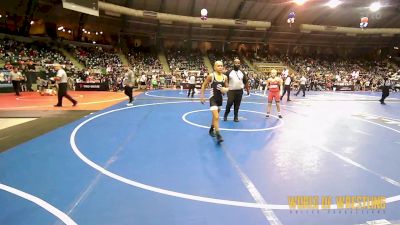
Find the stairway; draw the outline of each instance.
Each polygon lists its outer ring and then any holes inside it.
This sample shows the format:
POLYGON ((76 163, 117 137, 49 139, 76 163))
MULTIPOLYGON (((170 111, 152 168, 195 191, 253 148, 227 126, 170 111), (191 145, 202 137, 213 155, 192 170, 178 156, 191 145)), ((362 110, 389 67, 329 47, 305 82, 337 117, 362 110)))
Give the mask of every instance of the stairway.
POLYGON ((170 74, 171 72, 166 56, 164 52, 162 51, 161 50, 158 54, 158 58, 160 62, 160 63, 162 66, 165 73, 170 74))
POLYGON ((75 68, 76 68, 80 70, 84 69, 86 67, 82 64, 73 56, 66 50, 62 48, 54 48, 63 54, 69 61, 71 61, 75 68))
POLYGON ((130 64, 128 59, 124 53, 120 50, 117 52, 117 54, 121 61, 123 66, 129 66, 130 64))
POLYGON ((249 66, 250 70, 255 71, 257 71, 255 67, 253 65, 247 58, 244 57, 242 58, 245 63, 249 66))
POLYGON ((212 73, 214 71, 213 68, 212 64, 208 56, 209 55, 203 55, 203 61, 207 69, 208 69, 208 73, 212 73))

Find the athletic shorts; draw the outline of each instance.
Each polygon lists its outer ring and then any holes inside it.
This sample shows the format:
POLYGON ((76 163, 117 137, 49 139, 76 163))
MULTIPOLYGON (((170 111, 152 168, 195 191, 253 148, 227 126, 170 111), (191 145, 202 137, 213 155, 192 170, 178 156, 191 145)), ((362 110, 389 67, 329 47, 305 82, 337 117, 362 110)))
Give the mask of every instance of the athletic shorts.
POLYGON ((268 95, 268 102, 272 102, 274 98, 276 102, 279 102, 280 100, 280 92, 278 91, 274 92, 276 91, 272 92, 270 91, 268 95))
POLYGON ((222 96, 221 98, 217 98, 214 96, 209 99, 210 103, 210 110, 216 110, 220 109, 220 108, 222 105, 222 96))

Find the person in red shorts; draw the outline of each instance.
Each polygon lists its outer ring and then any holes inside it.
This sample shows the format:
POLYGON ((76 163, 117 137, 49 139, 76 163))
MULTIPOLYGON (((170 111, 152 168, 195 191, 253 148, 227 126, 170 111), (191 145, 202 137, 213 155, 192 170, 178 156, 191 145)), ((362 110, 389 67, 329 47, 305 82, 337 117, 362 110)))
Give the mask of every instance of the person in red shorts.
POLYGON ((280 112, 280 92, 282 89, 283 82, 281 78, 278 75, 277 71, 274 69, 272 70, 271 71, 271 76, 267 81, 267 86, 269 90, 268 99, 267 113, 266 118, 269 118, 271 110, 272 104, 272 102, 274 99, 277 107, 278 117, 281 118, 282 118, 282 116, 280 112))

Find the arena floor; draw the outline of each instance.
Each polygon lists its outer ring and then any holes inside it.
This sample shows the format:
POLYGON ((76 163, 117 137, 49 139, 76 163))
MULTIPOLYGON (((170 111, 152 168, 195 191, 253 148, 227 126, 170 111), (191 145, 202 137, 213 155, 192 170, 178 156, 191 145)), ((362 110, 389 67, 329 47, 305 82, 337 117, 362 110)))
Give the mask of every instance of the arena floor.
MULTIPOLYGON (((144 93, 137 97, 134 106, 128 108, 125 101, 96 112, 8 150, 0 154, 0 202, 2 206, 0 212, 0 224, 15 225, 39 224, 170 225, 344 225, 367 224, 394 224, 400 220, 400 114, 400 93, 391 93, 384 106, 378 102, 380 93, 360 92, 307 92, 306 97, 292 97, 292 102, 283 101, 282 113, 283 119, 275 117, 265 119, 266 99, 261 93, 253 93, 249 96, 244 96, 238 123, 233 122, 232 113, 227 122, 220 121, 225 142, 219 145, 208 134, 211 117, 208 106, 200 104, 197 98, 191 99, 186 98, 186 93, 178 90, 157 90, 144 93), (386 196, 386 208, 382 210, 367 210, 335 209, 335 202, 330 210, 292 210, 288 204, 288 196, 386 196)), ((8 107, 25 107, 21 105, 8 107)))

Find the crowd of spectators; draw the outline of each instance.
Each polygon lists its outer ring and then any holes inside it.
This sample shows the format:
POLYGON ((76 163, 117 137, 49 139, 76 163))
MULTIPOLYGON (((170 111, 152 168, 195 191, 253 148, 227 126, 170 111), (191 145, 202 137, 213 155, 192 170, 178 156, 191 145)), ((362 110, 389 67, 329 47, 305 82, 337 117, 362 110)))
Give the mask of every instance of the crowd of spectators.
MULTIPOLYGON (((64 65, 71 78, 75 83, 106 82, 110 85, 111 90, 122 90, 125 71, 120 58, 115 49, 96 46, 90 47, 74 46, 68 45, 69 51, 86 67, 82 70, 77 70, 66 57, 48 44, 36 42, 28 43, 3 38, 0 42, 0 60, 5 63, 4 68, 9 70, 14 66, 19 66, 21 73, 42 71, 47 79, 55 75, 55 71, 52 64, 57 63, 64 65)), ((253 52, 246 55, 246 59, 252 63, 280 63, 290 69, 294 82, 294 87, 298 87, 297 82, 302 75, 306 76, 308 90, 333 90, 338 86, 354 86, 353 90, 368 91, 378 91, 383 76, 389 76, 395 84, 399 84, 400 78, 400 69, 389 59, 374 60, 359 58, 344 58, 328 56, 277 55, 265 54, 257 54, 253 52)), ((156 52, 148 48, 135 47, 126 53, 129 63, 137 78, 137 83, 145 83, 147 88, 158 88, 178 86, 187 80, 190 71, 199 71, 199 77, 204 78, 208 72, 204 63, 203 56, 200 51, 188 51, 181 49, 169 49, 165 51, 168 65, 172 71, 169 75, 165 72, 156 52)), ((241 69, 248 74, 251 85, 255 90, 262 87, 268 77, 267 73, 252 71, 243 58, 243 53, 239 55, 237 51, 222 52, 210 49, 207 53, 212 65, 216 60, 222 60, 227 71, 233 68, 233 60, 237 58, 241 59, 241 69)))
POLYGON ((183 71, 183 70, 194 71, 194 70, 203 72, 207 71, 206 66, 205 66, 202 53, 199 51, 192 50, 191 52, 181 49, 168 49, 166 52, 167 59, 169 66, 172 71, 176 70, 183 71))
POLYGON ((242 57, 234 51, 225 52, 223 53, 219 51, 213 50, 209 50, 208 52, 208 56, 212 65, 213 64, 218 60, 223 62, 225 69, 229 71, 229 70, 233 69, 234 59, 237 58, 241 60, 241 69, 245 72, 247 73, 251 71, 251 70, 247 64, 248 63, 245 63, 242 57))

